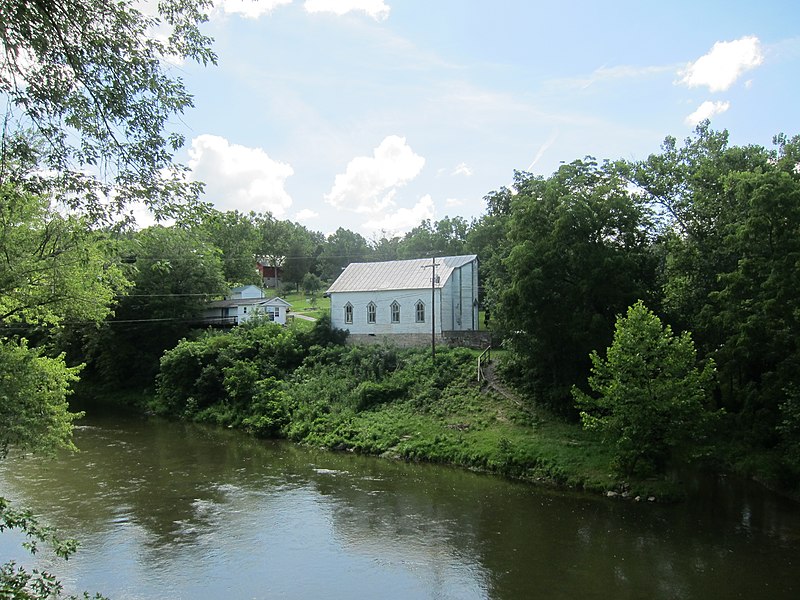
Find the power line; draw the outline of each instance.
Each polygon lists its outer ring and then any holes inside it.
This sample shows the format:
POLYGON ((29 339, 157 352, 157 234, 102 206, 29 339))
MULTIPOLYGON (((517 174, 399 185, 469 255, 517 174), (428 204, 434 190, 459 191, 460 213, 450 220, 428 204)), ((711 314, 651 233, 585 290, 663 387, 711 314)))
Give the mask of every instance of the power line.
POLYGON ((209 292, 207 293, 174 293, 152 294, 118 294, 114 297, 118 298, 139 297, 197 297, 220 296, 225 294, 218 292, 209 292))

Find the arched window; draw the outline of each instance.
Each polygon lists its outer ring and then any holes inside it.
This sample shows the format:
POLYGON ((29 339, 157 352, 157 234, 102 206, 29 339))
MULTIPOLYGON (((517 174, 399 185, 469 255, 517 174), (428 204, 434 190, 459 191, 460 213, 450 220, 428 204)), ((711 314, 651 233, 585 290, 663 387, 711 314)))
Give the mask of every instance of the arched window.
POLYGON ((393 301, 390 307, 391 309, 391 323, 400 323, 400 306, 397 301, 393 301))
POLYGON ((376 306, 374 302, 370 302, 367 306, 367 323, 372 324, 376 324, 376 306))
POLYGON ((344 307, 344 320, 346 324, 353 324, 353 306, 349 301, 344 307))
POLYGON ((418 300, 415 306, 415 319, 417 323, 425 323, 425 304, 422 300, 418 300))

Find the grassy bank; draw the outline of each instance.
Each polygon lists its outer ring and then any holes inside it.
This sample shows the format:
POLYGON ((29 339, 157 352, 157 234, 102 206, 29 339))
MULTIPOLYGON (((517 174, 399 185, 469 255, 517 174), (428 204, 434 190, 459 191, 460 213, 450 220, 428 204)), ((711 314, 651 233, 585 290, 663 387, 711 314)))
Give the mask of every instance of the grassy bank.
MULTIPOLYGON (((352 382, 342 384, 338 402, 331 402, 319 382, 295 383, 293 392, 303 408, 295 410, 283 432, 289 439, 310 445, 400 459, 454 465, 512 478, 598 492, 613 490, 630 496, 655 494, 660 498, 674 498, 678 491, 672 483, 649 481, 622 482, 611 473, 611 453, 596 437, 586 432, 577 424, 567 422, 542 410, 532 411, 477 382, 473 356, 468 351, 451 351, 434 366, 427 354, 412 351, 400 356, 405 365, 376 385, 352 382), (320 401, 309 401, 319 395, 320 401)), ((320 380, 330 389, 330 379, 324 376, 320 380)), ((330 371, 331 377, 339 377, 338 367, 330 371)))
POLYGON ((165 355, 153 409, 160 414, 243 429, 264 437, 280 437, 312 446, 406 460, 448 464, 520 479, 600 492, 629 490, 630 495, 656 495, 660 498, 674 495, 674 486, 645 481, 624 483, 611 475, 610 454, 600 441, 579 427, 542 411, 533 411, 477 382, 475 354, 466 350, 441 350, 434 365, 428 350, 403 350, 388 346, 356 347, 309 345, 300 332, 262 327, 241 328, 226 336, 211 336, 183 344, 165 355))

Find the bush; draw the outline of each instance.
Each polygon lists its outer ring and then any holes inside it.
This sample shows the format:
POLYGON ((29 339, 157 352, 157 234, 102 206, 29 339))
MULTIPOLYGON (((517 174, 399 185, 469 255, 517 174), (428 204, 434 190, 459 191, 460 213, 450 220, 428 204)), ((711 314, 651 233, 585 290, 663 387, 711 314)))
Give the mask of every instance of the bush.
POLYGON ((698 368, 694 345, 688 333, 676 336, 641 301, 628 309, 627 316, 618 318, 613 342, 604 360, 595 352, 591 353, 592 370, 588 385, 598 396, 592 397, 576 389, 573 393, 585 428, 601 432, 615 447, 615 465, 622 474, 644 476, 663 473, 680 448, 689 445, 704 432, 704 425, 712 415, 705 407, 714 371, 713 363, 708 362, 703 369, 698 368))
POLYGON ((408 382, 402 380, 397 376, 381 382, 363 381, 356 390, 355 393, 357 399, 356 410, 361 411, 369 409, 377 405, 404 398, 409 388, 408 382))

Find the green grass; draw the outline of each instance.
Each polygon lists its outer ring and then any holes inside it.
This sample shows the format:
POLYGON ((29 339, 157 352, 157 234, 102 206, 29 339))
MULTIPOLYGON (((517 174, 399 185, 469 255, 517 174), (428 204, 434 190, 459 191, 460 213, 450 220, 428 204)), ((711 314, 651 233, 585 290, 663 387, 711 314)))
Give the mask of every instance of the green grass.
POLYGON ((330 311, 330 299, 323 297, 321 290, 314 299, 302 292, 289 291, 285 289, 279 290, 273 288, 265 290, 267 296, 279 296, 291 304, 290 313, 299 313, 314 317, 318 317, 330 311))

